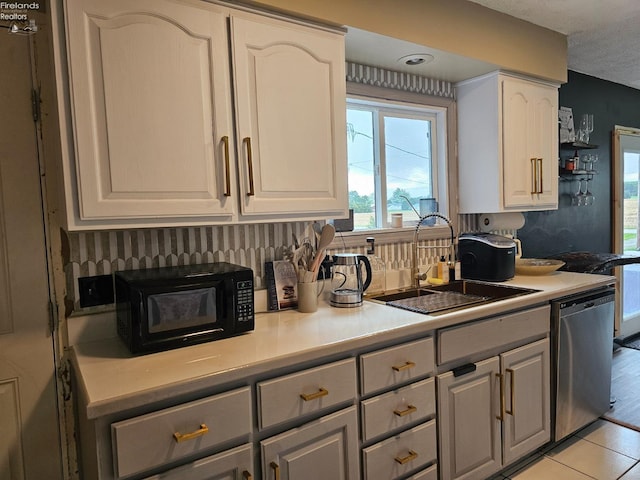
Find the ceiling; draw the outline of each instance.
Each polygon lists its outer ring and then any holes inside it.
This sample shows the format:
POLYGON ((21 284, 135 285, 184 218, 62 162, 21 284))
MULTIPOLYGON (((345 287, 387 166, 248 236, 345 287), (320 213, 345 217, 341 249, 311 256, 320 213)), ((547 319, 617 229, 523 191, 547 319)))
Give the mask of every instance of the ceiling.
POLYGON ((602 79, 640 89, 640 1, 634 0, 470 0, 470 1, 532 23, 568 35, 568 69, 602 79))
MULTIPOLYGON (((566 35, 568 39, 568 69, 613 82, 640 89, 640 6, 639 0, 469 0, 475 3, 566 35)), ((346 54, 348 60, 389 69, 409 72, 451 82, 455 82, 495 70, 497 66, 476 60, 349 27, 346 39, 346 54), (433 55, 438 61, 410 67, 397 60, 407 54, 424 53, 433 55), (386 52, 382 59, 380 52, 386 52)))

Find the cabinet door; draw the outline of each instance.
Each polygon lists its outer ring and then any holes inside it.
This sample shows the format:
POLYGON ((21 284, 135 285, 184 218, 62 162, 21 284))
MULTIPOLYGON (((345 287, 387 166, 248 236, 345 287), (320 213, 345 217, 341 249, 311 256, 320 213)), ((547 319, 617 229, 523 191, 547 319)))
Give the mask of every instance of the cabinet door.
POLYGON ((455 377, 454 372, 448 372, 437 376, 438 390, 439 462, 442 480, 461 479, 484 479, 501 468, 501 426, 498 418, 499 410, 499 357, 494 357, 475 364, 475 371, 455 377))
POLYGON ((236 207, 228 194, 235 177, 228 168, 224 136, 233 142, 226 18, 221 14, 185 3, 159 0, 117 0, 106 2, 98 0, 68 0, 66 4, 66 22, 71 92, 79 215, 81 220, 156 218, 215 215, 230 218, 236 207))
POLYGON ((236 103, 241 200, 241 212, 246 215, 282 214, 286 215, 305 214, 318 215, 322 213, 345 215, 347 210, 346 121, 344 58, 344 39, 342 35, 263 18, 245 15, 231 17, 233 59, 236 103))
POLYGON ((359 479, 359 469, 356 407, 352 406, 346 409, 270 438, 261 442, 263 480, 355 480, 359 479))
POLYGON ((505 399, 505 411, 503 429, 503 458, 506 465, 539 447, 550 440, 550 378, 549 339, 544 339, 508 352, 502 355, 502 374, 504 379, 505 399))
POLYGON ((253 450, 251 444, 248 444, 208 457, 195 461, 183 466, 147 478, 146 480, 247 480, 253 478, 253 450))
POLYGON ((502 131, 504 187, 504 208, 511 208, 557 206, 557 104, 557 88, 508 77, 502 77, 502 131))

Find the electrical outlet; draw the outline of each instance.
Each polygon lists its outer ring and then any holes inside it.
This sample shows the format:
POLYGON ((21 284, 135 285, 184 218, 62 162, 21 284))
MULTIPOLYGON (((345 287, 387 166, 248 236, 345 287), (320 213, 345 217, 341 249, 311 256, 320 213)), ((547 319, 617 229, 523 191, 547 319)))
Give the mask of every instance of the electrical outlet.
POLYGON ((113 279, 112 275, 97 275, 99 276, 83 277, 78 278, 78 283, 80 300, 79 303, 82 308, 110 304, 114 302, 114 298, 113 279))

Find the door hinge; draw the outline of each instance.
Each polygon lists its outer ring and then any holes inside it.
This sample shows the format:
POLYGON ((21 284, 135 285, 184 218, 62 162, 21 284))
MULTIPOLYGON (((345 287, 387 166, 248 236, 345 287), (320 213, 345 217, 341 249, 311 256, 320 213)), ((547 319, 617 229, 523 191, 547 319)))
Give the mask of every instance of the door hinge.
POLYGON ((33 121, 37 123, 40 119, 41 109, 40 94, 38 90, 32 88, 32 96, 31 100, 32 104, 32 111, 33 121))

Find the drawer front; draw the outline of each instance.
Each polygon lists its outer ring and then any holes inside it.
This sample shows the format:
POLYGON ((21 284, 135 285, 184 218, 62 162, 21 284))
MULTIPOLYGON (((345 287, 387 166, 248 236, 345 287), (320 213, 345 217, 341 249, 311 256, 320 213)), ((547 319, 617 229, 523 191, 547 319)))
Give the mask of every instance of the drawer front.
POLYGON ((209 448, 215 445, 250 433, 252 421, 251 392, 249 386, 240 389, 115 423, 111 425, 114 459, 114 467, 117 477, 123 477, 154 468, 209 448))
POLYGON ((355 360, 352 358, 266 381, 257 383, 258 404, 260 428, 264 428, 308 414, 321 411, 329 407, 352 400, 356 397, 356 371, 355 360))
POLYGON ((508 344, 544 335, 550 331, 550 305, 479 321, 463 326, 444 329, 438 332, 438 363, 440 364, 468 358, 475 354, 481 353, 508 344))
POLYGON ((435 462, 437 457, 436 434, 436 423, 435 419, 396 436, 363 449, 363 462, 366 480, 391 480, 399 477, 416 469, 435 462))
POLYGON ((398 385, 434 373, 434 349, 433 338, 429 337, 418 341, 412 342, 366 354, 360 356, 361 378, 361 391, 363 395, 398 385))
POLYGON ((437 464, 434 464, 418 473, 407 478, 407 480, 438 480, 437 464))
POLYGON ((253 465, 253 449, 251 444, 246 444, 239 447, 225 451, 219 454, 207 457, 150 477, 145 478, 145 480, 204 480, 211 479, 220 480, 231 479, 235 480, 240 478, 245 479, 251 478, 254 472, 253 465))
POLYGON ((430 378, 361 402, 363 440, 367 441, 387 432, 421 420, 425 420, 430 416, 435 415, 436 404, 435 397, 435 378, 430 378))

